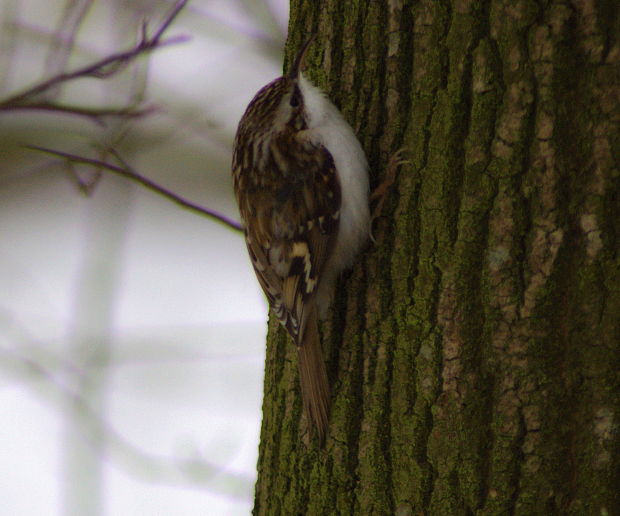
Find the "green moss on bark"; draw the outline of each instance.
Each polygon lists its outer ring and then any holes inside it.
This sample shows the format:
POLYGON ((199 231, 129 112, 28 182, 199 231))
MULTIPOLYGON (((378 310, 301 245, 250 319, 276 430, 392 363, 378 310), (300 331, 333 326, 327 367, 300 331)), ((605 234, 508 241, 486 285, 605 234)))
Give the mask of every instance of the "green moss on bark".
POLYGON ((308 74, 328 92, 357 131, 370 159, 373 185, 381 180, 391 156, 404 146, 407 163, 401 167, 375 230, 376 241, 340 284, 330 319, 324 324, 324 347, 333 393, 329 435, 323 449, 308 440, 298 392, 295 350, 275 323, 270 324, 265 381, 264 415, 255 514, 542 515, 620 513, 620 427, 620 235, 619 108, 620 60, 620 10, 612 0, 597 3, 470 1, 312 2, 296 0, 291 3, 291 41, 304 41, 311 26, 319 35, 308 56, 308 74))

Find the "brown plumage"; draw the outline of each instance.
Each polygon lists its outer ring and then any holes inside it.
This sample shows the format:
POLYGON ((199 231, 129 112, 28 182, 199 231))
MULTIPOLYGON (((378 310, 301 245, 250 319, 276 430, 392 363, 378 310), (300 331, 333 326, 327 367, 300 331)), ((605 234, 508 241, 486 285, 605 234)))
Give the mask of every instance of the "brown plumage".
POLYGON ((272 309, 297 346, 303 406, 308 420, 322 442, 328 426, 330 393, 318 328, 318 317, 326 311, 335 279, 342 270, 349 266, 368 238, 370 225, 368 205, 368 173, 365 155, 353 131, 333 104, 300 74, 300 65, 309 40, 297 57, 289 74, 275 80, 260 90, 250 103, 238 126, 233 157, 233 180, 236 197, 245 227, 246 244, 258 279, 272 309))
POLYGON ((316 296, 321 276, 332 250, 339 221, 340 188, 332 156, 325 148, 306 137, 307 125, 302 98, 295 75, 278 78, 261 90, 247 108, 238 129, 233 160, 233 174, 236 197, 245 227, 246 243, 256 274, 274 312, 293 339, 298 351, 300 378, 304 409, 322 441, 328 423, 329 405, 329 386, 319 338, 316 296))

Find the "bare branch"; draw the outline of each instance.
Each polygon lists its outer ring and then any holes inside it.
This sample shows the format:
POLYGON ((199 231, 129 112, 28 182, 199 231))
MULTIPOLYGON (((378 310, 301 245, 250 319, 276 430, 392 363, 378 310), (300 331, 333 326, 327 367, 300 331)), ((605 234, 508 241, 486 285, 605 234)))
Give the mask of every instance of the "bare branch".
POLYGON ((144 37, 147 31, 143 29, 143 37, 138 44, 129 50, 110 55, 100 60, 71 72, 61 73, 5 100, 0 103, 0 110, 13 109, 25 109, 27 105, 31 104, 34 98, 46 92, 58 84, 80 78, 90 77, 97 78, 105 78, 117 73, 134 59, 140 55, 161 47, 186 41, 189 37, 183 36, 177 36, 161 41, 163 32, 168 28, 189 0, 179 0, 169 14, 157 29, 152 37, 144 37))
POLYGON ((36 102, 20 105, 9 105, 3 107, 0 103, 0 109, 7 111, 19 110, 42 111, 70 114, 85 117, 91 119, 100 125, 104 125, 104 119, 112 117, 126 119, 144 117, 158 110, 155 106, 150 106, 140 109, 128 107, 120 108, 89 108, 55 103, 43 101, 44 102, 36 102))
POLYGON ((199 214, 213 219, 237 231, 242 231, 241 224, 215 211, 200 206, 179 196, 138 173, 125 162, 121 158, 116 151, 110 151, 121 164, 121 167, 102 160, 93 159, 44 147, 29 145, 25 147, 35 150, 67 159, 70 163, 80 163, 90 165, 99 169, 104 169, 138 183, 150 190, 170 200, 180 206, 184 208, 199 214))
MULTIPOLYGON (((171 24, 180 12, 185 6, 189 0, 178 0, 172 9, 170 13, 164 20, 151 39, 156 45, 163 34, 171 24)), ((146 26, 143 31, 143 34, 146 35, 146 26)))

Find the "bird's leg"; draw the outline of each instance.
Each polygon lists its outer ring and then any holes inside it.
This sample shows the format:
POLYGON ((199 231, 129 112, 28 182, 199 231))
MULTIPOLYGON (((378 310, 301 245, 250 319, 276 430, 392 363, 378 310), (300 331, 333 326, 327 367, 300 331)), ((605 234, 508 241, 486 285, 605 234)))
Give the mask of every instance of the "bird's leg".
MULTIPOLYGON (((386 167, 385 177, 381 183, 374 189, 370 195, 369 200, 371 204, 374 203, 371 215, 371 227, 375 220, 382 215, 383 206, 388 195, 395 181, 397 170, 404 164, 408 163, 408 160, 404 159, 403 155, 406 149, 402 147, 391 156, 386 167)), ((374 237, 371 230, 371 239, 375 242, 374 237)))

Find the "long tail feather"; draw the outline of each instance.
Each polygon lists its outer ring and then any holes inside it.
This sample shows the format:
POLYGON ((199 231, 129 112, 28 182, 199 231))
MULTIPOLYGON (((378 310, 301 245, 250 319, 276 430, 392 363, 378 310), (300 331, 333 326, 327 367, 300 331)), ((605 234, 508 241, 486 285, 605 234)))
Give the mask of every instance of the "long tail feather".
POLYGON ((330 398, 330 392, 324 359, 322 354, 316 312, 316 311, 308 318, 301 344, 297 346, 301 388, 304 410, 309 423, 314 427, 322 444, 327 430, 328 423, 330 398))

